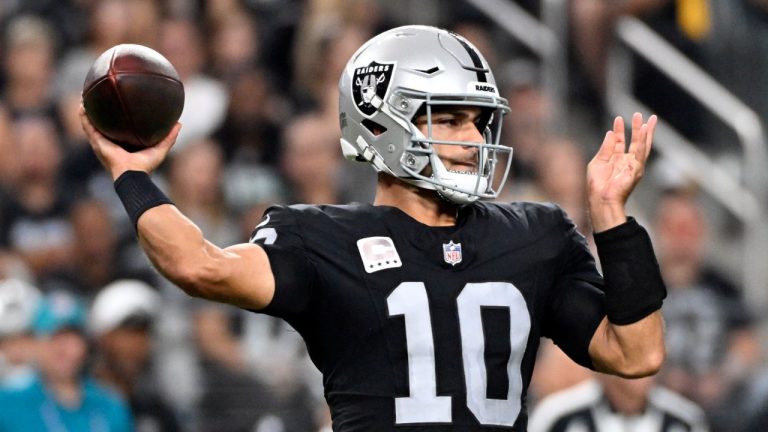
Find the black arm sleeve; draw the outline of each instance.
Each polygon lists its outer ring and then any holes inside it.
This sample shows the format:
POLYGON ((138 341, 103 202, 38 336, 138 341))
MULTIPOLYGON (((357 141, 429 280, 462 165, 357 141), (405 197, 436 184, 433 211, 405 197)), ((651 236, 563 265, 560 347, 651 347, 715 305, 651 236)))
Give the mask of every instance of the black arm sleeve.
POLYGON ((667 293, 653 249, 650 238, 645 229, 632 218, 625 223, 603 232, 594 234, 595 240, 605 279, 606 311, 609 321, 614 324, 623 325, 635 323, 660 308, 667 293))
POLYGON ((256 227, 250 242, 260 244, 267 254, 275 281, 275 290, 273 298, 269 305, 258 312, 284 318, 300 314, 306 310, 309 304, 316 275, 315 267, 309 255, 301 233, 301 223, 297 217, 297 213, 288 207, 280 206, 274 206, 267 209, 261 223, 256 227))
POLYGON ((305 311, 310 301, 312 284, 315 279, 315 268, 307 258, 296 251, 290 249, 272 245, 264 245, 263 247, 269 258, 271 268, 275 281, 275 290, 272 302, 259 312, 283 318, 300 314, 305 311))
POLYGON ((573 360, 582 366, 595 370, 589 352, 589 345, 596 330, 605 315, 604 295, 594 284, 584 281, 570 281, 568 287, 562 287, 562 294, 554 299, 552 325, 547 331, 549 337, 573 360))
POLYGON ((593 336, 599 324, 605 316, 605 296, 602 290, 603 280, 599 273, 584 236, 580 234, 571 220, 562 212, 562 228, 565 234, 558 261, 560 270, 547 303, 547 310, 543 330, 543 335, 550 338, 573 360, 579 364, 590 369, 594 369, 588 349, 593 336))

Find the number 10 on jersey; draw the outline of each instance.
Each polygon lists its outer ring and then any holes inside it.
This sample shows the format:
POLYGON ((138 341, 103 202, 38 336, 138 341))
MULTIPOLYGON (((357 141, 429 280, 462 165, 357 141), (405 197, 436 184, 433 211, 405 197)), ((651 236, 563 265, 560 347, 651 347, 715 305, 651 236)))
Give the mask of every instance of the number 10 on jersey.
MULTIPOLYGON (((517 418, 521 408, 522 377, 520 369, 530 329, 530 317, 523 296, 513 284, 505 282, 486 282, 482 283, 468 283, 457 297, 457 303, 461 341, 461 347, 468 407, 482 425, 512 426, 517 418), (506 307, 513 318, 510 323, 510 339, 511 353, 506 366, 509 385, 506 399, 491 399, 486 396, 488 381, 484 358, 485 346, 481 313, 481 307, 506 307)), ((425 423, 450 423, 452 419, 451 408, 452 396, 437 396, 436 368, 432 325, 426 288, 423 282, 403 282, 387 298, 389 317, 403 315, 405 322, 406 344, 408 356, 409 396, 395 398, 396 424, 425 423)))

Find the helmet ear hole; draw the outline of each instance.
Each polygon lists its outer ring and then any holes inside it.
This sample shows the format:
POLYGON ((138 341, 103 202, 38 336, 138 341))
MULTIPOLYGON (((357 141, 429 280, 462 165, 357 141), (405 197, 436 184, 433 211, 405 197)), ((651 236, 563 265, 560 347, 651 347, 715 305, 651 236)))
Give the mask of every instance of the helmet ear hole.
POLYGON ((362 125, 371 132, 374 136, 378 136, 386 132, 387 128, 378 123, 375 122, 369 119, 363 119, 361 122, 362 125))
POLYGON ((476 121, 476 125, 478 129, 481 133, 492 123, 493 119, 493 110, 489 109, 483 109, 480 115, 476 121))

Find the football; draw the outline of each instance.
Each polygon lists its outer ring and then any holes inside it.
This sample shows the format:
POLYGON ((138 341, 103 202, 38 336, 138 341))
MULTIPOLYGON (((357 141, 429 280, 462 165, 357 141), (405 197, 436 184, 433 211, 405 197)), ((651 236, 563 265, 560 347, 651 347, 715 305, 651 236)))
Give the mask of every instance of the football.
POLYGON ((93 126, 106 137, 130 151, 135 151, 156 145, 169 133, 180 117, 184 104, 184 88, 179 76, 172 64, 158 52, 145 46, 133 44, 121 44, 108 49, 97 58, 87 74, 83 87, 82 99, 86 114, 93 126))

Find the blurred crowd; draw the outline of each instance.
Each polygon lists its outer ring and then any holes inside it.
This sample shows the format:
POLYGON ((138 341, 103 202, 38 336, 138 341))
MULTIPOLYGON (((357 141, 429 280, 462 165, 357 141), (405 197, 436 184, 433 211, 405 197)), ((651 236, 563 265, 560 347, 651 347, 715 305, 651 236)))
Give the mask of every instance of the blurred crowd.
MULTIPOLYGON (((118 43, 138 43, 157 49, 175 65, 187 93, 179 140, 155 178, 179 208, 202 228, 208 239, 221 246, 246 241, 269 204, 366 202, 372 198, 376 180, 370 166, 345 162, 338 147, 338 79, 348 59, 367 38, 395 25, 419 23, 443 26, 464 35, 486 55, 513 113, 505 118, 503 142, 514 147, 513 170, 503 200, 550 200, 560 203, 586 234, 590 232, 584 205, 585 167, 610 120, 602 105, 606 58, 617 16, 637 15, 744 97, 760 113, 768 115, 768 96, 744 87, 768 85, 768 56, 752 56, 768 38, 754 38, 749 46, 731 45, 710 36, 724 20, 723 7, 740 11, 733 38, 768 33, 768 2, 757 0, 580 0, 569 3, 569 90, 565 107, 553 108, 542 85, 540 61, 463 0, 1 0, 0 11, 0 430, 58 430, 55 425, 104 423, 150 431, 330 431, 319 373, 312 367, 299 336, 285 323, 267 316, 189 298, 157 274, 139 248, 131 225, 83 135, 77 115, 83 81, 95 57, 118 43), (44 403, 65 404, 68 387, 87 386, 90 408, 70 418, 25 411, 25 402, 11 396, 25 388, 28 398, 41 397, 40 386, 56 382, 64 399, 44 403), (764 79, 745 82, 736 70, 712 60, 726 54, 748 74, 764 79)), ((669 295, 664 307, 669 358, 660 374, 643 385, 608 382, 569 361, 554 345, 543 343, 528 402, 536 420, 538 402, 588 382, 615 412, 630 418, 645 410, 656 388, 685 400, 679 411, 713 431, 764 431, 768 425, 768 377, 759 330, 762 318, 744 302, 742 287, 710 260, 715 230, 697 186, 684 179, 655 179, 652 205, 637 204, 637 215, 651 230, 669 295), (616 402, 637 392, 640 407, 616 402)), ((702 115, 641 64, 635 79, 640 98, 703 147, 722 137, 700 125, 702 115)), ((540 14, 541 1, 521 0, 518 4, 534 16, 540 14)), ((540 417, 532 425, 547 425, 540 417)))

